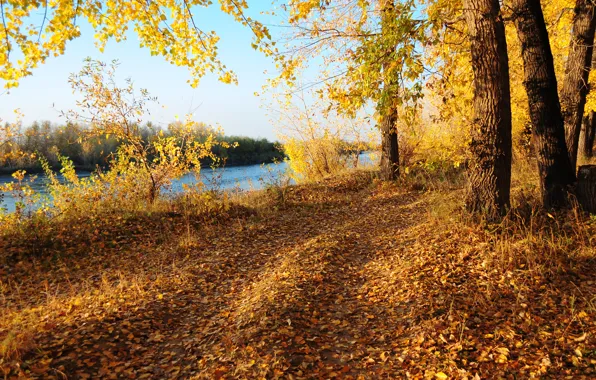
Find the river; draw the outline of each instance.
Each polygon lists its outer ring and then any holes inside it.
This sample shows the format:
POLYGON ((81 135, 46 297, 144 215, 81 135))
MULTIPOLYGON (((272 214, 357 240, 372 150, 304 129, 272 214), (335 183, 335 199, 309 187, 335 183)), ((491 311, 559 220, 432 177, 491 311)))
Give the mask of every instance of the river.
MULTIPOLYGON (((288 169, 287 162, 282 162, 278 164, 252 165, 227 167, 215 170, 209 168, 201 169, 201 179, 207 188, 226 190, 238 189, 243 190, 256 190, 261 189, 267 185, 279 180, 288 169)), ((173 181, 170 191, 175 194, 183 191, 183 184, 191 185, 197 182, 193 174, 182 177, 183 178, 173 181)), ((0 199, 0 207, 12 213, 15 209, 16 203, 14 196, 10 193, 4 193, 0 192, 3 196, 0 199)), ((46 189, 46 179, 44 175, 37 175, 35 181, 31 183, 31 187, 37 192, 43 195, 47 194, 46 189)), ((364 166, 375 165, 378 159, 374 153, 366 152, 359 155, 359 166, 364 166)), ((12 182, 14 179, 9 175, 0 175, 0 185, 12 182)), ((84 171, 77 171, 80 178, 88 177, 93 173, 84 171)), ((61 179, 60 174, 57 178, 61 179)))
MULTIPOLYGON (((207 168, 201 170, 201 178, 203 182, 208 188, 212 188, 216 187, 223 190, 237 189, 246 190, 258 190, 280 178, 287 168, 286 161, 278 164, 253 165, 241 166, 227 167, 215 170, 207 168)), ((182 184, 191 185, 197 182, 194 175, 187 175, 172 182, 171 192, 178 193, 182 191, 182 184)), ((14 212, 16 200, 11 193, 2 193, 3 197, 0 201, 0 207, 10 212, 14 212)), ((46 191, 46 177, 43 175, 38 175, 36 179, 31 183, 31 187, 37 192, 43 195, 47 194, 46 191)), ((0 175, 0 185, 12 182, 14 179, 9 175, 0 175)), ((79 170, 78 174, 80 178, 89 177, 92 173, 79 170)), ((61 180, 61 175, 57 177, 61 180)))

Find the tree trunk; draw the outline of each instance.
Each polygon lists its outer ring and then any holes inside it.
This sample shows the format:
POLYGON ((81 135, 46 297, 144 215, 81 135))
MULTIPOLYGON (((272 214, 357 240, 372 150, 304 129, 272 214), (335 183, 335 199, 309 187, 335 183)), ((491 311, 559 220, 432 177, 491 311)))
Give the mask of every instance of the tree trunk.
POLYGON ((565 72, 565 79, 561 93, 561 109, 564 121, 567 147, 571 165, 574 170, 577 164, 578 146, 580 132, 588 88, 588 77, 590 72, 596 23, 596 16, 593 0, 577 0, 575 7, 572 32, 565 72))
POLYGON ((398 137, 396 128, 397 116, 396 112, 389 111, 389 114, 384 117, 381 123, 381 131, 382 145, 380 165, 381 179, 384 180, 396 180, 399 176, 399 160, 398 137))
POLYGON ((469 211, 484 213, 490 220, 505 213, 510 203, 511 160, 512 150, 509 70, 504 26, 500 14, 499 0, 465 0, 464 6, 471 44, 472 62, 474 77, 474 124, 472 130, 472 140, 470 146, 472 157, 469 168, 470 185, 466 199, 466 206, 469 211))
MULTIPOLYGON (((399 176, 399 156, 397 126, 397 112, 392 98, 399 94, 393 93, 388 93, 389 101, 384 102, 382 106, 381 134, 382 144, 380 164, 380 175, 382 180, 396 180, 399 176)), ((382 28, 383 32, 387 32, 394 16, 394 0, 384 0, 382 3, 382 28)), ((388 69, 391 63, 390 60, 393 55, 394 46, 387 53, 383 68, 385 75, 385 91, 394 91, 397 87, 395 83, 397 78, 392 77, 388 69)))
POLYGON ((584 165, 579 168, 578 173, 578 179, 576 191, 578 202, 585 211, 592 213, 596 213, 596 165, 584 165))
POLYGON ((579 153, 587 158, 591 158, 592 156, 595 135, 596 133, 596 114, 593 110, 589 114, 584 117, 580 134, 579 147, 579 153))
POLYGON ((593 111, 591 111, 591 115, 592 115, 590 124, 587 130, 587 134, 586 138, 585 143, 584 153, 587 158, 591 158, 593 155, 593 149, 596 136, 596 113, 593 111))
POLYGON ((581 128, 580 131, 580 136, 578 144, 578 160, 580 155, 586 156, 585 152, 586 150, 586 140, 587 136, 586 134, 590 127, 592 116, 593 115, 589 114, 583 117, 581 128))
POLYGON ((559 101, 554 65, 544 18, 539 0, 513 0, 514 21, 521 46, 525 77, 524 84, 528 96, 530 117, 533 125, 533 143, 537 154, 540 178, 543 205, 547 208, 557 208, 567 204, 567 192, 569 188, 575 181, 575 173, 570 161, 565 141, 564 124, 559 101))

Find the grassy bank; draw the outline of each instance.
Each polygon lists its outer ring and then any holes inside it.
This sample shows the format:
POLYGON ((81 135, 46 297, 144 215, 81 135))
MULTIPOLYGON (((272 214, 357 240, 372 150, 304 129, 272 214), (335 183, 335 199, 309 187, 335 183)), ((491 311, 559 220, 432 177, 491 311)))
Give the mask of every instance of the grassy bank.
POLYGON ((535 187, 523 168, 516 173, 513 211, 499 226, 469 220, 461 210, 462 188, 456 172, 442 176, 413 173, 401 184, 378 183, 373 172, 354 172, 317 183, 239 195, 200 210, 173 204, 159 204, 150 212, 107 213, 100 216, 79 215, 77 220, 59 219, 52 223, 29 224, 1 235, 1 365, 5 375, 39 378, 282 378, 510 378, 514 377, 585 378, 596 376, 596 310, 595 251, 596 221, 576 210, 554 215, 534 208, 535 187))

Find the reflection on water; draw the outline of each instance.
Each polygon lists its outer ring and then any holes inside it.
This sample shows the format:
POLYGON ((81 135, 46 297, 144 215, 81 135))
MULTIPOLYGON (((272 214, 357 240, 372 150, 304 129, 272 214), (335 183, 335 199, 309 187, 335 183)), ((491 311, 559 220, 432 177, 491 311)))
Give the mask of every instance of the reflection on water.
MULTIPOLYGON (((283 162, 278 164, 254 165, 229 167, 215 170, 209 169, 201 169, 201 181, 209 188, 217 187, 223 189, 230 189, 237 188, 243 190, 253 190, 260 189, 268 183, 280 177, 285 171, 287 167, 287 163, 283 162)), ((174 193, 182 191, 182 184, 191 185, 196 184, 196 179, 194 175, 190 174, 183 177, 176 181, 172 185, 172 190, 174 193)))
MULTIPOLYGON (((207 188, 217 188, 223 190, 235 189, 246 190, 257 190, 277 180, 287 169, 286 161, 278 164, 254 165, 244 166, 228 167, 215 170, 208 168, 201 170, 201 180, 207 188)), ((191 174, 174 181, 170 190, 174 194, 181 192, 184 185, 192 185, 197 183, 195 176, 191 174)), ((46 187, 47 179, 42 175, 38 175, 31 185, 34 190, 42 195, 46 195, 46 187)), ((9 193, 5 192, 0 206, 11 212, 15 210, 15 198, 9 193)), ((373 164, 374 158, 368 153, 362 153, 359 159, 359 166, 368 165, 373 164)), ((13 178, 8 175, 0 175, 0 185, 12 182, 13 178)), ((77 172, 80 178, 89 177, 92 173, 82 171, 77 172)), ((58 179, 62 180, 61 175, 58 175, 58 179)))

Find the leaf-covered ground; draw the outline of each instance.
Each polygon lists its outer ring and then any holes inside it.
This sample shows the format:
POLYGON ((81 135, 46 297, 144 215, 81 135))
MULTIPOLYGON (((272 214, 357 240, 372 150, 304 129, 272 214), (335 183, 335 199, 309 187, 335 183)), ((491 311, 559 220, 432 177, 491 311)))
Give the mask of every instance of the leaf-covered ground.
POLYGON ((414 192, 373 183, 363 174, 289 190, 284 207, 254 213, 244 209, 214 223, 193 223, 178 215, 118 216, 108 222, 87 220, 54 229, 50 240, 21 242, 14 238, 0 242, 0 248, 10 258, 0 269, 2 310, 0 330, 5 357, 0 364, 6 377, 71 379, 120 378, 205 378, 372 379, 389 378, 594 378, 596 374, 596 265, 591 236, 572 254, 561 252, 558 265, 549 270, 536 270, 541 252, 532 252, 531 241, 500 240, 480 227, 433 214, 443 200, 461 196, 459 192, 441 195, 414 192), (32 251, 38 259, 13 259, 24 250, 32 251), (514 254, 527 260, 509 258, 514 254))

